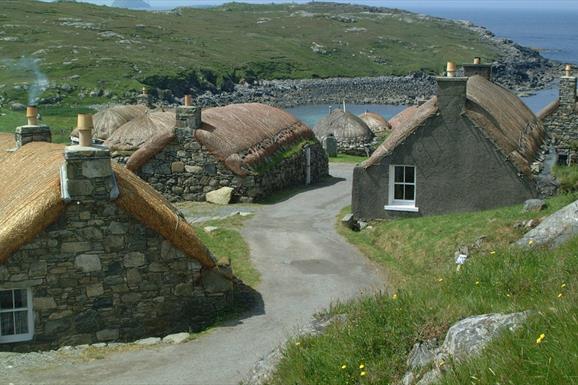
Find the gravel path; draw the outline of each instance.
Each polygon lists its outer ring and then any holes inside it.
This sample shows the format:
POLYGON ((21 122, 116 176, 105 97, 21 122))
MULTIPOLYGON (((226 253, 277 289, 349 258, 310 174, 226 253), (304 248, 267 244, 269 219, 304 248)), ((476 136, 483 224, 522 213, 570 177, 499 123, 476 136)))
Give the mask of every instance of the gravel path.
POLYGON ((350 202, 352 165, 340 164, 331 166, 331 172, 336 178, 320 187, 307 190, 279 203, 260 207, 242 231, 250 246, 252 259, 262 274, 262 282, 257 288, 263 297, 264 309, 242 319, 214 329, 191 342, 136 351, 110 354, 99 360, 82 363, 70 359, 50 360, 44 365, 35 365, 2 370, 2 383, 25 384, 166 384, 233 385, 245 378, 257 362, 309 323, 315 313, 327 307, 332 301, 354 297, 362 291, 383 289, 385 284, 384 279, 377 269, 336 233, 334 227, 338 211, 350 202))

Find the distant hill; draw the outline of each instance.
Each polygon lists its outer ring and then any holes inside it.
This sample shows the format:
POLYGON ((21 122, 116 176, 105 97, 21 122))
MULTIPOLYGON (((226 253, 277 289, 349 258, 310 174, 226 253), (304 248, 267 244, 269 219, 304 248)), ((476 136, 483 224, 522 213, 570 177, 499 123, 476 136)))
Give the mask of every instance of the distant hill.
MULTIPOLYGON (((459 63, 470 62, 474 56, 481 56, 484 62, 490 62, 501 54, 500 48, 463 24, 393 9, 319 2, 304 4, 272 4, 254 5, 234 3, 207 9, 182 8, 167 12, 145 12, 70 2, 49 3, 30 0, 0 1, 0 99, 24 102, 33 75, 13 66, 6 66, 5 61, 22 57, 33 58, 50 81, 50 89, 42 94, 46 102, 83 103, 98 103, 110 101, 113 96, 123 97, 139 92, 143 84, 160 89, 171 89, 176 95, 191 89, 199 92, 219 90, 243 79, 249 82, 256 79, 292 79, 394 75, 404 75, 415 72, 440 73, 449 59, 459 63)), ((118 1, 114 4, 134 5, 135 1, 118 1)))
POLYGON ((114 0, 112 4, 112 7, 122 8, 133 9, 150 9, 151 7, 146 1, 142 0, 114 0))

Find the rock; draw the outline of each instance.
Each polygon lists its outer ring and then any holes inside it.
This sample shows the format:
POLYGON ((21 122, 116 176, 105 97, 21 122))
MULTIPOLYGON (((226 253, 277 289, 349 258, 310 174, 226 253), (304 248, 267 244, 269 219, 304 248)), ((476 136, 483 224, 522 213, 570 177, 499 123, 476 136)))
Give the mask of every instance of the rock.
POLYGON ((105 343, 94 343, 96 344, 92 344, 91 347, 96 348, 104 348, 108 345, 105 343))
POLYGON ((148 337, 150 338, 146 338, 135 341, 134 343, 138 345, 152 345, 157 344, 161 342, 161 338, 155 337, 148 337))
POLYGON ((240 215, 242 217, 247 217, 253 214, 254 213, 248 212, 242 212, 242 211, 237 214, 240 215))
POLYGON ((442 374, 440 370, 436 368, 432 370, 425 373, 422 377, 417 383, 416 385, 429 385, 435 382, 440 378, 442 374))
POLYGON ((171 171, 174 173, 181 173, 185 171, 185 165, 183 162, 177 161, 178 162, 173 162, 171 165, 171 171))
POLYGON ((233 188, 229 187, 222 187, 220 189, 208 192, 206 195, 206 201, 211 203, 225 205, 229 204, 232 198, 233 188))
POLYGON ((578 234, 578 201, 575 201, 553 214, 544 219, 539 225, 524 235, 521 239, 516 242, 516 245, 524 248, 542 246, 557 247, 578 234))
POLYGON ((411 372, 407 372, 402 379, 401 382, 402 385, 412 385, 414 381, 415 377, 414 373, 410 371, 411 372))
POLYGON ((341 223, 350 228, 352 228, 355 221, 353 214, 349 213, 351 214, 347 214, 341 219, 341 223))
POLYGON ((420 369, 420 368, 428 366, 429 364, 433 362, 438 348, 435 341, 426 341, 422 343, 416 343, 409 354, 407 361, 407 366, 412 370, 420 369))
POLYGON ((363 230, 363 229, 367 228, 368 224, 367 222, 359 221, 358 224, 359 230, 363 230))
POLYGON ((10 109, 13 111, 23 111, 27 108, 26 107, 24 104, 20 103, 12 102, 14 103, 10 103, 10 109))
POLYGON ((55 300, 51 297, 36 297, 34 298, 33 299, 33 307, 35 310, 42 311, 54 309, 57 307, 55 300))
POLYGON ((202 229, 205 231, 205 232, 210 234, 211 233, 219 229, 219 227, 213 226, 207 226, 202 229))
POLYGON ((104 292, 103 286, 102 283, 97 283, 86 287, 86 294, 89 298, 92 297, 97 297, 103 294, 104 292))
POLYGON ((94 272, 102 270, 100 259, 98 255, 83 254, 75 257, 75 266, 80 269, 85 273, 90 272, 94 272))
POLYGON ((460 321, 450 327, 440 350, 444 354, 450 355, 454 360, 463 360, 471 356, 480 352, 487 344, 501 333, 506 330, 512 331, 524 323, 528 315, 527 311, 518 313, 506 314, 487 314, 470 317, 460 321))
POLYGON ((98 340, 101 341, 110 341, 117 340, 119 337, 119 329, 105 329, 98 331, 96 334, 98 340))
POLYGON ((184 332, 182 333, 178 333, 165 336, 162 340, 163 343, 175 344, 179 344, 188 341, 191 337, 189 333, 184 332))
POLYGON ((145 265, 146 261, 145 256, 143 253, 137 252, 131 252, 127 254, 126 254, 123 260, 124 266, 127 267, 139 267, 145 265))
POLYGON ((203 172, 203 168, 199 166, 195 166, 185 165, 185 171, 188 173, 199 174, 203 172))
POLYGON ((540 199, 529 199, 524 202, 523 210, 527 212, 537 212, 542 210, 547 207, 546 206, 546 202, 544 200, 540 199))

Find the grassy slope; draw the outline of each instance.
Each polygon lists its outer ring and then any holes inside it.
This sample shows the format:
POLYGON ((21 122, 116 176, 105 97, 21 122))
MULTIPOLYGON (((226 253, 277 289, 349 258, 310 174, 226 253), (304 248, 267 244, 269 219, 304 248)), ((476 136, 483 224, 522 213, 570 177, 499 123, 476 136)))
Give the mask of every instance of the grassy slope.
MULTIPOLYGON (((368 13, 357 7, 345 5, 338 6, 317 3, 309 5, 254 5, 232 4, 212 9, 184 9, 176 13, 156 13, 118 9, 77 3, 44 3, 31 0, 3 0, 0 12, 0 54, 3 59, 30 57, 40 59, 40 67, 54 85, 68 84, 74 88, 71 95, 82 90, 107 89, 121 96, 127 89, 140 90, 140 82, 154 83, 178 88, 194 70, 207 69, 196 81, 220 85, 223 77, 233 76, 233 80, 254 76, 261 78, 300 78, 400 74, 418 70, 440 72, 449 57, 457 62, 469 62, 475 54, 489 60, 497 56, 496 48, 480 42, 477 35, 455 24, 434 20, 423 20, 412 14, 395 11, 388 13, 368 13), (326 54, 312 52, 311 46, 314 42, 325 47, 326 54), (366 29, 358 32, 346 32, 351 28, 366 29), (354 18, 355 22, 349 22, 341 16, 354 18), (79 79, 70 79, 74 75, 79 75, 79 79)), ((0 64, 0 94, 26 103, 26 91, 13 89, 13 84, 25 84, 31 80, 30 73, 4 66, 0 64)), ((82 104, 108 101, 109 98, 86 96, 82 104)), ((78 103, 68 95, 63 101, 68 104, 78 103)), ((52 89, 43 96, 55 95, 56 91, 52 89)))
POLYGON ((373 260, 385 267, 390 274, 393 291, 388 294, 367 297, 352 303, 334 305, 330 313, 348 313, 348 322, 331 326, 324 336, 302 338, 289 344, 272 384, 390 384, 399 381, 404 372, 407 354, 415 342, 433 338, 442 338, 450 325, 458 320, 474 314, 534 310, 529 322, 517 331, 497 340, 480 356, 449 370, 442 383, 454 385, 473 384, 536 384, 577 383, 578 363, 578 306, 578 270, 578 238, 558 250, 516 251, 509 248, 508 244, 522 235, 522 230, 515 230, 512 226, 516 221, 543 216, 578 198, 575 194, 550 199, 548 212, 523 214, 520 206, 484 212, 392 221, 372 224, 373 228, 357 233, 341 228, 341 232, 373 260), (461 271, 456 271, 453 255, 458 245, 470 245, 483 234, 487 237, 481 248, 473 250, 473 255, 461 271), (542 332, 546 336, 539 345, 535 341, 542 332))

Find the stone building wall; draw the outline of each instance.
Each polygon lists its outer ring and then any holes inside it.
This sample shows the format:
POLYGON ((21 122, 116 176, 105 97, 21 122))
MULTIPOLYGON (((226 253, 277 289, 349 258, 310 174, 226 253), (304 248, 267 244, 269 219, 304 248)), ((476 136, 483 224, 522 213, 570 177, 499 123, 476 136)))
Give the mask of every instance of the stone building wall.
MULTIPOLYGON (((237 175, 227 168, 224 163, 211 154, 207 149, 192 137, 191 131, 177 129, 177 138, 143 166, 137 174, 171 201, 205 201, 205 193, 224 187, 234 187, 234 199, 244 202, 251 202, 259 200, 273 192, 287 187, 305 184, 305 172, 306 164, 304 150, 289 159, 284 159, 259 175, 251 175, 243 177, 237 175)), ((311 166, 312 184, 328 174, 328 160, 320 144, 316 142, 311 145, 311 166)))
POLYGON ((543 120, 544 127, 547 134, 554 139, 555 143, 561 147, 568 146, 573 141, 578 141, 578 113, 575 111, 559 108, 557 110, 543 120))
POLYGON ((351 155, 362 156, 369 156, 376 149, 378 145, 377 140, 369 141, 362 139, 337 139, 337 147, 338 153, 342 153, 351 155))
POLYGON ((0 350, 26 351, 32 349, 49 349, 64 345, 84 344, 108 341, 129 341, 150 336, 162 336, 175 332, 200 330, 208 325, 230 304, 232 293, 229 287, 230 281, 211 271, 204 270, 199 263, 176 249, 161 236, 146 227, 110 201, 70 204, 57 222, 49 226, 33 240, 0 265, 0 289, 30 288, 32 292, 35 331, 33 341, 5 344, 0 344, 0 350))

